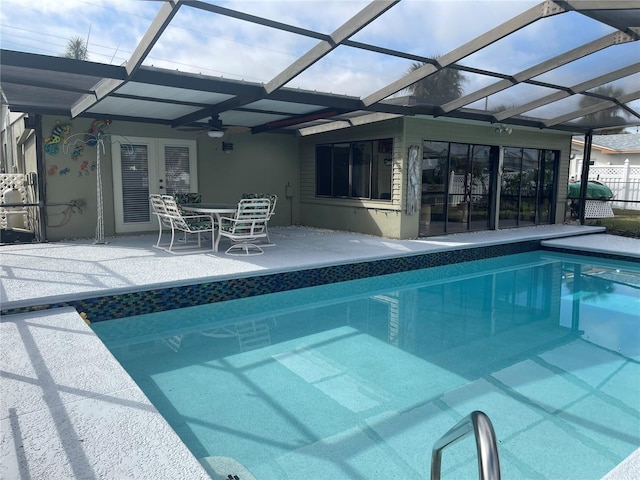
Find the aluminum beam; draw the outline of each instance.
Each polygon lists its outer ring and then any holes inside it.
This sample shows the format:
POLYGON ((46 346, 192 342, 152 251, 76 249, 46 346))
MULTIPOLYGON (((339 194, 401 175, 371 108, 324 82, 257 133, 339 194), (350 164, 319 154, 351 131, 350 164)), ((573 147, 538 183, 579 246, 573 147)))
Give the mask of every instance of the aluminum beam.
POLYGON ((352 36, 399 2, 399 0, 375 0, 369 4, 330 35, 330 40, 322 40, 315 46, 283 71, 266 84, 265 91, 269 94, 283 86, 340 45, 344 41, 352 36))
POLYGON ((614 45, 635 41, 636 40, 627 35, 619 32, 615 32, 578 47, 536 65, 514 75, 512 79, 502 80, 479 90, 442 105, 443 112, 449 112, 459 108, 533 78, 596 52, 614 45))
POLYGON ((173 18, 182 4, 182 0, 165 0, 152 23, 145 33, 142 39, 138 44, 125 66, 127 77, 123 80, 117 80, 111 79, 99 82, 94 89, 94 94, 85 95, 76 102, 71 108, 71 119, 76 117, 89 109, 110 93, 114 91, 139 69, 144 60, 173 18))
POLYGON ((639 8, 637 0, 555 0, 555 2, 565 8, 566 8, 578 11, 585 10, 631 10, 639 8))
MULTIPOLYGON (((614 100, 605 100, 594 105, 559 116, 544 122, 545 127, 549 127, 591 114, 613 107, 618 107, 623 103, 627 103, 640 98, 640 90, 626 94, 614 100)), ((608 126, 604 125, 595 128, 605 128, 608 126)))
POLYGON ((629 66, 592 79, 541 98, 498 113, 494 115, 497 121, 502 121, 506 119, 560 100, 568 97, 574 94, 578 94, 614 81, 640 72, 640 62, 629 66))
POLYGON ((565 12, 565 10, 553 2, 546 1, 529 9, 495 28, 490 30, 452 51, 438 58, 439 67, 429 64, 423 66, 370 95, 363 100, 364 106, 369 106, 380 101, 389 96, 406 88, 441 69, 458 61, 507 36, 543 18, 565 12))

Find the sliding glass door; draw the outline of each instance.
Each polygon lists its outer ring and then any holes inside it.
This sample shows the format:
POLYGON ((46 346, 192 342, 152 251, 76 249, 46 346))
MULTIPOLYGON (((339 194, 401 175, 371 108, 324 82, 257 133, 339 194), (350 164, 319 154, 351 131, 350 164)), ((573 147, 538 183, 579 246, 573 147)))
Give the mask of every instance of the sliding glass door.
POLYGON ((422 197, 420 213, 420 236, 426 236, 439 234, 494 229, 497 221, 498 229, 549 223, 553 223, 558 159, 560 153, 556 151, 430 141, 423 141, 422 181, 422 197), (502 172, 498 175, 501 148, 503 153, 502 172), (498 198, 498 184, 500 184, 500 193, 498 198))
POLYGON ((555 191, 554 187, 557 167, 558 152, 545 150, 505 147, 504 151, 503 172, 501 182, 499 209, 499 227, 504 228, 553 223, 554 219, 553 210, 555 191))

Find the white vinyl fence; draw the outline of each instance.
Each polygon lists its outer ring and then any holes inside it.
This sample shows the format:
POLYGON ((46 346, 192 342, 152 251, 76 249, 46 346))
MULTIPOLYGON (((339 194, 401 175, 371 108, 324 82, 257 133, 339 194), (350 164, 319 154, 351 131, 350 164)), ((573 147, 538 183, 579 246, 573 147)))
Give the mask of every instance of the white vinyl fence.
MULTIPOLYGON (((612 165, 600 166, 593 165, 589 167, 589 181, 596 180, 608 186, 612 191, 614 195, 614 199, 611 206, 615 208, 640 210, 640 166, 632 166, 627 159, 623 165, 616 166, 612 165)), ((581 164, 578 171, 581 172, 581 164)))

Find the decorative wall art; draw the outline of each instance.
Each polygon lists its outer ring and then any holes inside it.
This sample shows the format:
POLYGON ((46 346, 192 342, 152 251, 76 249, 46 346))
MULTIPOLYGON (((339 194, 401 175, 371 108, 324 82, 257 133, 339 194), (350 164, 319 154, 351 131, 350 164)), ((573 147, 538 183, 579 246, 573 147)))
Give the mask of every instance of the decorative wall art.
POLYGON ((59 150, 59 145, 62 141, 64 143, 66 136, 70 134, 71 128, 71 124, 62 124, 61 120, 56 120, 56 124, 52 131, 51 136, 44 138, 44 146, 45 152, 51 155, 56 155, 59 150))
POLYGON ((71 147, 73 160, 78 160, 84 151, 85 146, 96 146, 96 161, 90 165, 88 160, 84 160, 80 163, 79 176, 89 175, 89 172, 95 170, 96 174, 97 216, 97 223, 94 243, 99 244, 105 244, 104 231, 103 204, 103 195, 101 171, 101 154, 106 153, 105 148, 105 141, 111 142, 111 134, 104 132, 111 125, 112 121, 108 119, 100 119, 93 122, 89 132, 70 135, 66 138, 63 147, 66 154, 71 147))
MULTIPOLYGON (((85 145, 96 146, 96 180, 97 202, 97 223, 95 239, 95 244, 102 244, 106 243, 104 239, 103 200, 102 189, 102 181, 100 169, 101 150, 105 154, 104 140, 104 130, 111 124, 111 120, 105 119, 103 120, 95 120, 87 133, 69 135, 65 140, 63 148, 68 152, 70 145, 73 149, 71 155, 72 159, 77 161, 84 151, 85 145)), ((79 176, 88 175, 89 171, 87 161, 83 161, 80 165, 79 176)))
POLYGON ((408 184, 406 204, 406 213, 409 215, 413 215, 419 210, 421 199, 421 170, 422 166, 419 158, 420 146, 414 145, 408 149, 408 173, 407 178, 408 184))

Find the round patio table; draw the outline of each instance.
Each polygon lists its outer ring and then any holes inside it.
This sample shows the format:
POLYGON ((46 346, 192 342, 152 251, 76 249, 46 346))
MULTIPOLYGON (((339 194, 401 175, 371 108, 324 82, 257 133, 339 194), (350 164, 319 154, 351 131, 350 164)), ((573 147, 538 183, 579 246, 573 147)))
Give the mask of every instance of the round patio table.
POLYGON ((237 205, 217 203, 196 203, 192 204, 185 204, 181 206, 182 210, 189 212, 210 214, 214 217, 218 226, 217 235, 214 228, 214 240, 213 251, 218 251, 218 246, 220 239, 220 235, 219 233, 220 229, 221 215, 234 215, 237 209, 237 205))

